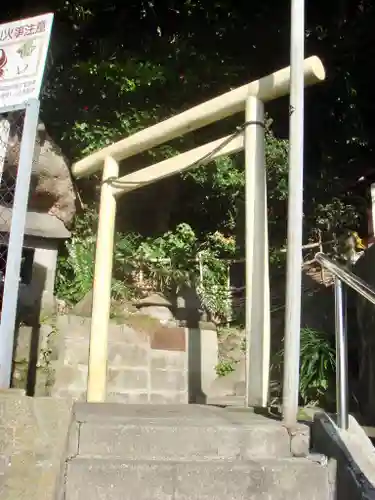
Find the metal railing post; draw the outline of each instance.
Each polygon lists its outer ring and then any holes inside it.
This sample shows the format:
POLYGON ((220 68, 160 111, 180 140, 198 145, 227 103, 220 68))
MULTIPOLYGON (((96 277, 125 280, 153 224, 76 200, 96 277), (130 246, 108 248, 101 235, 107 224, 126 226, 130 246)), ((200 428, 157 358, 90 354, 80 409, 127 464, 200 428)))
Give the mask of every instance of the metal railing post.
POLYGON ((348 364, 347 341, 345 301, 343 284, 339 277, 335 277, 334 280, 335 306, 335 328, 336 350, 336 387, 337 409, 337 418, 338 426, 342 429, 348 429, 348 364))
POLYGON ((87 402, 104 402, 106 397, 107 363, 108 341, 108 333, 110 314, 112 272, 116 209, 116 201, 110 179, 118 177, 119 171, 118 163, 109 156, 105 161, 103 172, 100 201, 98 231, 97 235, 93 292, 92 318, 91 324, 87 392, 87 402))

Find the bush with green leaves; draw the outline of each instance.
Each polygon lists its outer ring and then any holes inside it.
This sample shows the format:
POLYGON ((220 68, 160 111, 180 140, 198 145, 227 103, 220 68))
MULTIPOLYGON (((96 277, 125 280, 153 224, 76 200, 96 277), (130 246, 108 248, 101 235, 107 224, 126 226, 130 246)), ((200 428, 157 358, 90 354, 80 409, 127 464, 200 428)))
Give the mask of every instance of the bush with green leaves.
MULTIPOLYGON (((174 231, 168 231, 163 236, 143 238, 136 233, 117 234, 115 240, 112 294, 119 299, 134 295, 136 291, 132 282, 132 276, 141 269, 147 278, 152 282, 154 290, 166 293, 175 292, 183 285, 195 287, 205 308, 219 320, 228 314, 227 265, 221 258, 233 255, 235 251, 235 240, 218 232, 209 235, 205 241, 200 242, 191 227, 183 223, 178 225, 174 231), (200 274, 199 253, 201 257, 201 264, 203 272, 203 282, 199 281, 200 274)), ((66 245, 65 249, 58 262, 56 290, 57 295, 72 304, 78 302, 92 288, 96 238, 93 234, 93 228, 96 222, 96 215, 89 211, 76 219, 74 236, 66 245)))
POLYGON ((158 290, 166 293, 175 292, 184 285, 192 286, 196 289, 203 305, 209 313, 219 321, 226 317, 228 313, 228 274, 227 265, 223 257, 233 256, 235 251, 235 240, 218 232, 208 235, 203 242, 199 241, 191 227, 185 223, 180 223, 174 231, 170 231, 159 237, 142 239, 138 236, 130 235, 123 236, 116 246, 116 258, 129 268, 136 270, 141 267, 145 274, 152 279, 158 290), (136 247, 129 244, 129 237, 133 242, 137 242, 136 247), (201 271, 203 275, 203 282, 199 279, 201 271))
POLYGON ((91 290, 93 281, 95 253, 96 237, 97 213, 93 210, 86 210, 82 215, 75 218, 72 238, 66 242, 64 249, 60 253, 58 260, 56 279, 55 291, 58 297, 63 299, 72 304, 76 303, 81 299, 91 290))
POLYGON ((221 360, 216 366, 215 370, 218 377, 223 377, 231 373, 235 370, 235 362, 231 361, 225 361, 221 360))
POLYGON ((301 334, 300 371, 300 394, 304 404, 308 403, 319 402, 326 396, 330 383, 334 383, 335 365, 335 351, 327 334, 310 328, 302 328, 301 334))
MULTIPOLYGON (((332 344, 332 340, 326 333, 305 327, 301 329, 300 368, 300 383, 299 387, 300 397, 304 405, 311 404, 318 404, 325 400, 329 394, 329 390, 334 387, 336 366, 335 353, 335 349, 332 344)), ((277 363, 280 369, 283 362, 284 356, 284 348, 277 355, 277 363)))

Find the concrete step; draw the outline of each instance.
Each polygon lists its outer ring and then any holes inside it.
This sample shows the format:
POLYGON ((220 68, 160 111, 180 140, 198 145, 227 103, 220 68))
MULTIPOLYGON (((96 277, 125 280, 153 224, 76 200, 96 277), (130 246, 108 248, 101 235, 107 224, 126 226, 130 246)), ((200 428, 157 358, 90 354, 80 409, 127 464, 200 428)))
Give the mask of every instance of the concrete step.
POLYGON ((103 457, 108 456, 121 458, 125 460, 191 460, 250 459, 256 457, 282 458, 291 456, 290 439, 287 431, 280 423, 249 412, 194 406, 166 407, 162 405, 158 408, 145 405, 105 405, 106 408, 96 405, 76 405, 76 420, 79 426, 76 439, 78 443, 76 449, 72 449, 72 453, 86 456, 103 457))
POLYGON ((211 405, 215 405, 224 407, 229 406, 239 407, 243 407, 245 403, 245 397, 236 395, 230 395, 228 396, 209 396, 207 399, 207 404, 211 405))
POLYGON ((4 455, 0 455, 0 475, 4 475, 7 471, 10 465, 10 461, 9 457, 4 455))
POLYGON ((254 426, 248 425, 237 427, 233 425, 220 426, 208 425, 204 422, 200 425, 177 425, 165 426, 156 424, 151 421, 142 425, 105 425, 85 423, 81 425, 79 443, 79 455, 120 457, 126 459, 153 460, 182 460, 249 459, 255 456, 260 457, 287 457, 291 455, 288 435, 286 430, 280 426, 267 424, 254 426))
POLYGON ((253 461, 187 462, 133 461, 102 459, 88 459, 77 457, 68 462, 67 468, 65 500, 126 500, 237 500, 329 500, 330 494, 327 468, 304 459, 293 458, 278 460, 274 459, 253 461))
POLYGON ((10 472, 10 464, 11 462, 9 457, 1 454, 0 457, 0 497, 2 497, 3 489, 5 483, 7 479, 7 474, 9 470, 10 472))

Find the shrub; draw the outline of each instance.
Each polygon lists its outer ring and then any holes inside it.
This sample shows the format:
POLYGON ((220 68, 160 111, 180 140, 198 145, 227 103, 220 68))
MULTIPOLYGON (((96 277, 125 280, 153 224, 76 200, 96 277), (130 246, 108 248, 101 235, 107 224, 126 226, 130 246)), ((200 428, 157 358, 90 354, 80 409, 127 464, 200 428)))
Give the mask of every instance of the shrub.
MULTIPOLYGON (((336 368, 335 355, 335 350, 331 343, 331 341, 325 333, 309 328, 301 328, 301 335, 300 362, 300 386, 299 384, 300 397, 304 405, 309 404, 317 404, 325 399, 332 382, 334 382, 334 376, 336 368)), ((284 348, 277 355, 277 363, 280 368, 284 357, 284 348)))

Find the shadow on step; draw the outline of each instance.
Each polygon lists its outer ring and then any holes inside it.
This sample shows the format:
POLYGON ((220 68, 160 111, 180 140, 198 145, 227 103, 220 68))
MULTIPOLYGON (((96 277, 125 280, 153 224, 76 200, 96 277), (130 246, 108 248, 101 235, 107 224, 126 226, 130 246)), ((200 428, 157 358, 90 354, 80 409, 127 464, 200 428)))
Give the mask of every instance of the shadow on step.
POLYGON ((187 322, 188 330, 188 400, 189 404, 207 404, 207 397, 203 390, 202 383, 202 346, 200 324, 199 326, 200 319, 200 315, 199 311, 190 311, 189 318, 187 322))
POLYGON ((11 387, 24 390, 28 396, 41 395, 45 395, 45 360, 42 355, 48 356, 46 349, 46 344, 47 340, 46 335, 41 334, 43 327, 41 324, 41 317, 45 312, 43 309, 43 293, 47 277, 47 272, 46 268, 34 262, 32 266, 32 279, 30 283, 21 283, 18 297, 16 323, 15 327, 12 362, 12 374, 11 387), (39 392, 37 389, 37 384, 41 385, 39 392))

